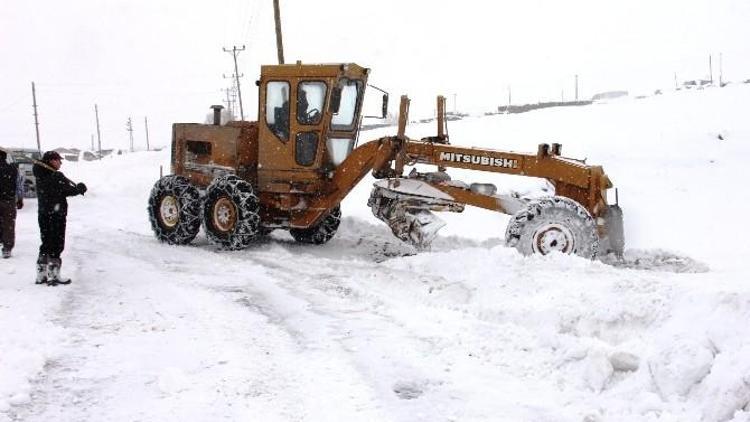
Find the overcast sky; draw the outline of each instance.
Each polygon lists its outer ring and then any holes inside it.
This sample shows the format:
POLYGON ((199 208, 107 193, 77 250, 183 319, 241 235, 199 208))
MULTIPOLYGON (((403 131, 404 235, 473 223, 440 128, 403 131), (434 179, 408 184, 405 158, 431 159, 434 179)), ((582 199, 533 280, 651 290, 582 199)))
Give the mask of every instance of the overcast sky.
MULTIPOLYGON (((448 96, 450 109, 485 112, 507 102, 509 85, 516 103, 573 98, 575 74, 579 75, 579 96, 586 99, 597 92, 620 89, 641 92, 673 88, 675 71, 680 80, 708 77, 708 55, 714 56, 714 78, 718 80, 720 52, 725 80, 739 81, 750 78, 750 0, 640 0, 410 1, 281 0, 286 62, 355 62, 373 69, 369 82, 389 90, 395 100, 401 94, 411 95, 414 113, 430 113, 436 93, 448 96)), ((128 148, 129 140, 125 127, 128 117, 133 117, 136 148, 145 147, 144 117, 148 116, 151 144, 168 145, 173 122, 203 122, 211 104, 221 103, 233 69, 231 57, 221 47, 246 46, 239 59, 246 119, 257 119, 256 81, 260 64, 276 63, 271 0, 228 0, 221 2, 185 0, 3 0, 0 27, 0 145, 35 147, 30 81, 36 81, 42 149, 64 146, 86 147, 95 133, 94 104, 99 104, 103 147, 128 148)))

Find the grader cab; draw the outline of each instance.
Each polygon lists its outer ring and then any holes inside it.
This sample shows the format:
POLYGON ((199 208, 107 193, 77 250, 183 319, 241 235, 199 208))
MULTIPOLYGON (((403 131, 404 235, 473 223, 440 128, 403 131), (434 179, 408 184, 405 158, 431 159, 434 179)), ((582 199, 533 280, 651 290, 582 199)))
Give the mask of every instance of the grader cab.
MULTIPOLYGON (((341 217, 340 202, 369 171, 377 180, 368 204, 376 217, 387 223, 398 238, 419 248, 427 248, 442 224, 432 211, 463 211, 466 204, 514 215, 506 231, 506 242, 526 254, 556 251, 589 257, 608 252, 623 253, 622 214, 618 206, 608 204, 606 190, 613 186, 600 167, 561 157, 559 144, 540 145, 536 155, 452 146, 444 130, 444 98, 438 97, 438 132, 436 136, 414 141, 405 135, 409 106, 408 97, 401 98, 398 133, 356 146, 369 69, 353 64, 306 65, 300 64, 262 66, 259 84, 257 122, 235 121, 221 125, 216 107, 214 124, 174 124, 172 144, 172 174, 162 177, 153 187, 149 201, 149 215, 156 238, 171 244, 191 243, 202 225, 209 240, 225 249, 241 249, 274 229, 288 230, 297 242, 323 244, 336 234, 341 217), (531 201, 511 195, 498 195, 495 185, 468 184, 452 180, 445 170, 452 167, 546 178, 555 186, 557 196, 531 201), (405 173, 405 165, 436 165, 435 171, 405 173)), ((383 99, 382 117, 387 114, 387 93, 383 99)))

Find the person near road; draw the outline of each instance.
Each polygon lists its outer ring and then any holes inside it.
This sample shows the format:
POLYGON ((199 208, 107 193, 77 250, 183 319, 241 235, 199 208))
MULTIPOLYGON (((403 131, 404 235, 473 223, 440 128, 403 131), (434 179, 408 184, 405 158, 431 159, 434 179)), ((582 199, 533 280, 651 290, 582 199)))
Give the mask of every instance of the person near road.
POLYGON ((15 244, 15 226, 17 215, 17 209, 23 208, 23 180, 19 172, 17 167, 9 163, 7 151, 0 149, 0 240, 2 244, 2 257, 7 259, 11 257, 11 252, 15 244))
POLYGON ((36 283, 52 285, 63 284, 69 284, 72 280, 63 278, 60 275, 62 261, 60 256, 64 249, 66 225, 68 206, 66 198, 70 196, 83 195, 87 189, 84 183, 76 184, 69 180, 59 170, 62 164, 62 157, 56 151, 46 151, 43 156, 41 162, 35 163, 33 170, 37 183, 38 211, 38 220, 41 238, 41 244, 37 264, 37 274, 36 283))

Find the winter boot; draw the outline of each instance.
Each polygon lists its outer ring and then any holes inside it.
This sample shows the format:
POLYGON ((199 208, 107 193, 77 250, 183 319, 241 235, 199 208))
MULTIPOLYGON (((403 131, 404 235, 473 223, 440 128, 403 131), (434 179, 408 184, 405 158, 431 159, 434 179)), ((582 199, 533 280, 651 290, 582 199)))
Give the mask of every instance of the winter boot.
POLYGON ((3 250, 2 253, 2 258, 7 259, 11 257, 11 251, 9 250, 3 250))
POLYGON ((37 272, 36 279, 36 284, 46 284, 48 280, 48 257, 45 255, 39 255, 36 265, 37 272))
POLYGON ((61 264, 61 260, 58 258, 50 258, 48 266, 48 285, 52 286, 60 284, 71 284, 71 279, 61 278, 60 274, 61 264))

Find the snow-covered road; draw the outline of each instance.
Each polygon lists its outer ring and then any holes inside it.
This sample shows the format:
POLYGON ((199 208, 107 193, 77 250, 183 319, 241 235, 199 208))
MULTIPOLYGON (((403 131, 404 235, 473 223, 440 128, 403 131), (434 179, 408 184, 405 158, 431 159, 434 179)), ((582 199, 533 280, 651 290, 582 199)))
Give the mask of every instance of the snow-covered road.
MULTIPOLYGON (((62 170, 73 179, 85 181, 91 187, 85 198, 72 198, 63 269, 75 282, 55 288, 33 285, 34 262, 38 245, 34 199, 20 212, 15 257, 0 264, 0 421, 204 421, 227 420, 290 421, 739 421, 750 421, 750 301, 746 265, 737 259, 749 250, 740 233, 720 229, 717 208, 706 202, 731 197, 735 213, 750 211, 748 196, 729 175, 740 174, 750 143, 750 126, 735 114, 734 103, 750 104, 750 89, 736 87, 725 90, 564 110, 464 120, 452 128, 453 143, 478 145, 479 134, 495 133, 528 146, 507 145, 512 149, 533 149, 527 138, 555 127, 571 155, 590 154, 590 161, 602 163, 629 202, 624 203, 628 233, 628 268, 566 256, 523 257, 500 242, 507 217, 476 210, 445 217, 449 224, 429 252, 416 254, 391 236, 389 229, 374 219, 365 204, 369 188, 366 179, 343 204, 344 219, 336 237, 324 246, 298 245, 286 233, 276 232, 244 251, 218 252, 201 233, 192 246, 174 247, 158 243, 150 232, 145 208, 147 196, 161 165, 168 165, 168 152, 136 153, 94 163, 65 163, 62 170), (692 122, 692 129, 663 123, 706 102, 727 112, 723 119, 692 122), (712 130, 723 131, 729 143, 708 151, 712 130), (633 130, 627 121, 653 114, 653 109, 665 114, 633 130), (609 122, 613 140, 603 146, 598 135, 609 122), (617 141, 628 127, 629 146, 617 141), (692 231, 693 243, 674 243, 687 238, 692 231)), ((483 181, 485 174, 454 172, 468 181, 483 181)), ((534 189, 540 182, 516 179, 518 189, 534 189)))

